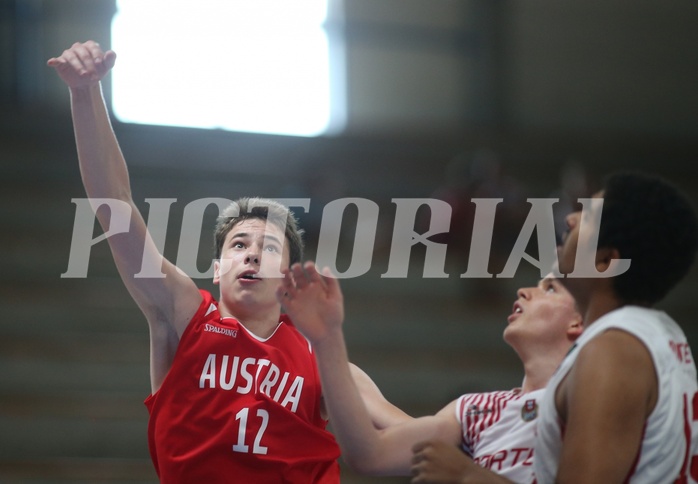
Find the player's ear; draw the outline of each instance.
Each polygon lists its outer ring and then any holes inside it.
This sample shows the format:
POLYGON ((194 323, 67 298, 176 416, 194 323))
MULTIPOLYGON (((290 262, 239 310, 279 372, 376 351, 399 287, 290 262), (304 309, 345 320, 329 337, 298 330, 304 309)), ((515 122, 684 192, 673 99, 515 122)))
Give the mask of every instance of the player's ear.
POLYGON ((214 260, 213 269, 214 267, 213 283, 217 285, 220 281, 220 269, 221 267, 220 260, 214 260))
POLYGON ((582 316, 578 313, 575 313, 575 315, 568 326, 567 333, 568 336, 571 341, 575 341, 582 333, 584 329, 583 320, 582 316))
POLYGON ((599 247, 596 253, 596 258, 595 263, 597 271, 601 273, 605 272, 610 266, 613 260, 621 259, 619 252, 616 248, 607 248, 599 247))

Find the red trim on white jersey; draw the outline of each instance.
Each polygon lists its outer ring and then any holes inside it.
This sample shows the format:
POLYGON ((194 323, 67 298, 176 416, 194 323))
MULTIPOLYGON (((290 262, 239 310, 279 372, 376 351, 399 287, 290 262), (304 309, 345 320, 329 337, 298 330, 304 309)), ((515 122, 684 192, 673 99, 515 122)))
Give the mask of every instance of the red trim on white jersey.
POLYGON ((463 448, 473 459, 476 463, 518 483, 529 483, 533 481, 533 447, 535 436, 535 421, 537 416, 538 400, 542 397, 543 389, 523 394, 520 389, 485 393, 467 394, 460 397, 456 405, 456 418, 461 423, 463 448))

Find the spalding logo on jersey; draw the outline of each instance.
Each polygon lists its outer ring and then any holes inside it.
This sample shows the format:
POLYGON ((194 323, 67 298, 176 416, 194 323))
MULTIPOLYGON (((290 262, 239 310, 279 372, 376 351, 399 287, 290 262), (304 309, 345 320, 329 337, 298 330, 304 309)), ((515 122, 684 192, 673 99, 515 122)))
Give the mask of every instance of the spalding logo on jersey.
POLYGON ((522 407, 521 416, 524 421, 529 422, 537 418, 538 412, 538 407, 537 403, 535 399, 531 399, 526 401, 522 407))

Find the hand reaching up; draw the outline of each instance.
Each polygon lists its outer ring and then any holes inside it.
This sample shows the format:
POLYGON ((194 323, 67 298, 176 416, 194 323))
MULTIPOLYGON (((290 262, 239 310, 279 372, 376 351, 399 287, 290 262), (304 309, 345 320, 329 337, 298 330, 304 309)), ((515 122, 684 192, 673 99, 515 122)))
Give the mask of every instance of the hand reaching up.
POLYGON ((338 282, 327 268, 320 273, 313 262, 307 262, 302 266, 297 263, 284 273, 283 283, 277 291, 277 298, 284 307, 294 324, 310 341, 314 345, 318 345, 328 336, 336 331, 341 331, 341 327, 344 317, 343 296, 338 282))
POLYGON ((59 57, 55 57, 48 60, 47 65, 54 68, 62 80, 72 89, 86 87, 98 83, 109 71, 114 66, 116 58, 116 53, 110 50, 104 53, 99 44, 93 41, 88 41, 84 43, 76 43, 62 53, 59 57))

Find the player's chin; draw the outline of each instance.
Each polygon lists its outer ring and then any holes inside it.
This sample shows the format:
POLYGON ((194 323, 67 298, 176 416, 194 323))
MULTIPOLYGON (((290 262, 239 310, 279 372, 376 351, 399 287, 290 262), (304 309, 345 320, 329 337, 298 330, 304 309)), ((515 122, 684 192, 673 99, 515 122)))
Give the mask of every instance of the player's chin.
POLYGON ((515 337, 515 331, 512 331, 512 327, 513 326, 509 325, 504 329, 502 336, 503 340, 508 344, 511 345, 513 340, 517 339, 515 337))
POLYGON ((510 335, 516 333, 517 329, 521 326, 517 319, 512 320, 508 321, 506 326, 503 330, 503 335, 505 336, 510 335))
POLYGON ((564 249, 563 247, 558 247, 557 259, 553 265, 552 272, 557 275, 558 274, 562 275, 561 279, 564 279, 566 275, 573 271, 573 263, 571 264, 567 262, 564 249))

